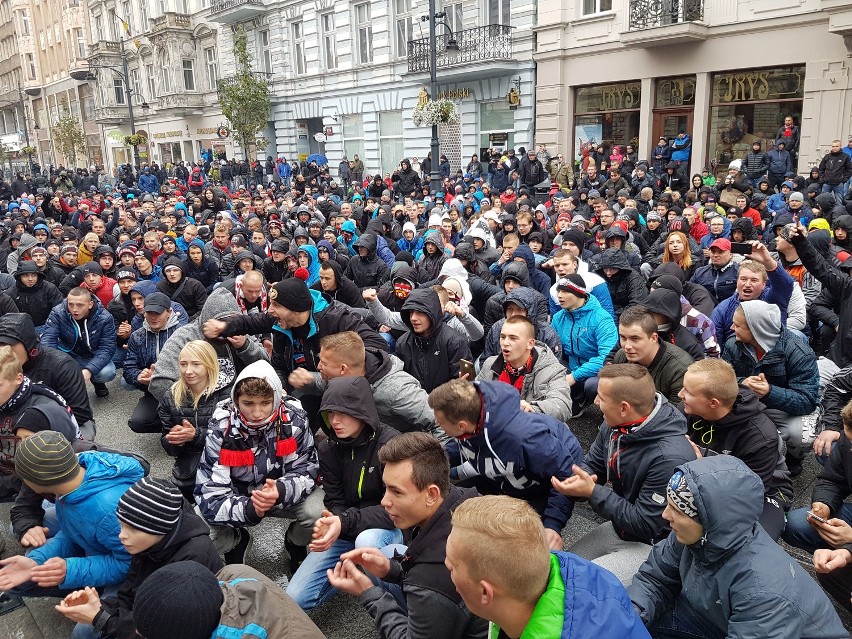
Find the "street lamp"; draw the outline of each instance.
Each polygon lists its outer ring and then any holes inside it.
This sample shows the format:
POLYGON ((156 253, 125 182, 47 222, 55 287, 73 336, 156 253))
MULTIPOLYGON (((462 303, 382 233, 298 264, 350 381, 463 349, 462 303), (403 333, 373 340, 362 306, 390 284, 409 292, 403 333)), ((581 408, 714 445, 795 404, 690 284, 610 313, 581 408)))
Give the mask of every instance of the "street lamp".
MULTIPOLYGON (((436 29, 438 24, 443 25, 448 33, 448 37, 445 49, 449 51, 459 51, 459 47, 452 30, 446 19, 446 12, 436 12, 436 0, 429 0, 429 15, 424 17, 420 20, 429 22, 430 74, 430 97, 432 101, 437 101, 438 97, 437 66, 437 52, 436 29)), ((438 124, 433 124, 430 144, 431 152, 430 192, 434 194, 440 190, 441 186, 440 172, 438 168, 439 154, 438 124)))
MULTIPOLYGON (((128 62, 123 39, 119 39, 120 53, 122 64, 121 68, 109 65, 97 65, 89 64, 87 69, 71 71, 69 75, 74 79, 80 81, 97 80, 97 76, 92 71, 92 69, 109 69, 120 75, 123 81, 125 97, 128 109, 129 120, 131 135, 135 136, 136 131, 132 97, 135 93, 131 88, 129 74, 128 62)), ((133 147, 134 165, 138 169, 140 163, 138 145, 134 144, 133 147)))

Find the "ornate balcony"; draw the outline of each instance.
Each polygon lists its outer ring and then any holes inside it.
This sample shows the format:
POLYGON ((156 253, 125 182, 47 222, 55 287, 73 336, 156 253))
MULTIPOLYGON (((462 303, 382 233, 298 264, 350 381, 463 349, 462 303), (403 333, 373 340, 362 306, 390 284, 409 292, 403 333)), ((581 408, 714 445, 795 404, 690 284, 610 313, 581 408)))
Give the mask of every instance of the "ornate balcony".
MULTIPOLYGON (((489 25, 455 32, 453 36, 458 46, 458 51, 447 51, 447 45, 450 39, 449 33, 436 36, 436 65, 438 69, 478 63, 513 61, 513 27, 505 25, 489 25)), ((428 37, 408 41, 408 73, 428 73, 430 69, 430 46, 428 37)), ((442 73, 442 80, 447 80, 446 75, 442 73)))
POLYGON ((94 113, 96 122, 100 124, 111 125, 121 125, 129 122, 129 113, 126 105, 120 105, 118 106, 101 106, 95 108, 94 113))
POLYGON ((191 31, 192 27, 190 15, 171 12, 167 12, 150 20, 150 30, 152 34, 155 34, 169 30, 186 31, 191 31))
POLYGON ((629 5, 627 31, 621 33, 620 40, 625 46, 636 46, 649 47, 688 43, 705 40, 708 35, 708 26, 699 23, 704 19, 704 0, 629 0, 629 5))
MULTIPOLYGON (((273 74, 269 72, 253 71, 252 74, 254 78, 266 82, 267 87, 271 87, 273 80, 273 74)), ((218 95, 221 99, 221 93, 223 88, 235 84, 238 76, 234 75, 223 78, 218 81, 218 95)))
POLYGON ((213 0, 210 10, 209 17, 211 20, 225 24, 232 24, 249 20, 253 18, 258 17, 266 12, 266 8, 262 0, 213 0))

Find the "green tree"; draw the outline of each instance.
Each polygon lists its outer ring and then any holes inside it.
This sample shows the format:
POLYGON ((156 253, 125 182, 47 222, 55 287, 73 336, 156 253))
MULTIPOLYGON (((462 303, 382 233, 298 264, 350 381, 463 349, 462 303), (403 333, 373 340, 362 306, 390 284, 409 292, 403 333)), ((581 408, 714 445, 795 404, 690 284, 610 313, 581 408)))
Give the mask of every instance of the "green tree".
POLYGON ((249 149, 258 145, 259 135, 267 126, 271 106, 267 81, 255 76, 251 67, 251 55, 248 51, 246 32, 240 27, 233 35, 233 49, 236 65, 236 76, 219 81, 219 101, 224 115, 230 123, 234 140, 242 147, 245 157, 249 159, 249 149))
POLYGON ((51 129, 52 137, 57 148, 65 159, 70 167, 76 166, 77 158, 78 155, 84 156, 86 152, 86 139, 78 120, 70 113, 66 112, 51 129))

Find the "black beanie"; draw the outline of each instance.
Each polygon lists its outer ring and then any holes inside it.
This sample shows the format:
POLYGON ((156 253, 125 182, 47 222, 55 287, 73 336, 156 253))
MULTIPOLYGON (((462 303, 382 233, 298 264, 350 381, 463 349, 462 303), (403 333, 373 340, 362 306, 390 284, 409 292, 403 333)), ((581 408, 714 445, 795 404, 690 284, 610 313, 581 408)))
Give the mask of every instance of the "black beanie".
POLYGON ((219 624, 224 597, 217 578, 209 569, 194 561, 180 561, 165 566, 157 570, 144 580, 137 590, 133 607, 133 620, 138 633, 148 639, 209 639, 219 624))
POLYGON ((156 535, 165 535, 171 532, 178 524, 183 504, 183 497, 178 489, 169 482, 147 476, 137 481, 120 497, 116 511, 116 515, 119 520, 140 531, 156 535))
POLYGON ((269 292, 270 299, 275 301, 286 308, 294 312, 303 312, 312 310, 313 306, 313 299, 304 280, 296 277, 290 277, 276 283, 269 292))
POLYGON ((395 259, 396 262, 404 262, 410 266, 414 266, 414 260, 413 256, 409 251, 401 250, 396 254, 395 259))

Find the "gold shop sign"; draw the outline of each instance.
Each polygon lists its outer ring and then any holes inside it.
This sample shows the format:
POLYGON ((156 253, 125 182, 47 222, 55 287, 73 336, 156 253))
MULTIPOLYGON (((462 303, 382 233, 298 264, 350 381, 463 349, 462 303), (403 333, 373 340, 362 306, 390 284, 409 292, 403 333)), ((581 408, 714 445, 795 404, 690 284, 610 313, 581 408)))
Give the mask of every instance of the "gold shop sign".
POLYGON ((445 99, 448 100, 458 100, 470 97, 471 93, 470 88, 462 88, 451 90, 443 91, 438 94, 438 99, 441 100, 445 99))
POLYGON ((578 114, 608 112, 612 111, 640 109, 641 99, 641 82, 626 82, 577 88, 575 95, 575 112, 578 114))
POLYGON ((154 139, 160 139, 174 137, 182 137, 184 131, 180 130, 173 131, 169 131, 154 133, 153 136, 154 139))
POLYGON ((803 97, 803 84, 805 76, 805 67, 800 67, 783 68, 725 73, 713 75, 713 104, 721 104, 735 102, 751 102, 768 100, 799 99, 803 97))
POLYGON ((217 134, 218 128, 216 127, 209 127, 207 128, 197 128, 196 135, 210 135, 217 134))

